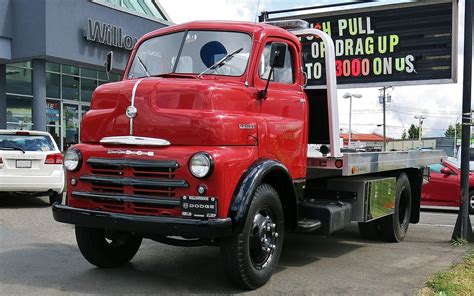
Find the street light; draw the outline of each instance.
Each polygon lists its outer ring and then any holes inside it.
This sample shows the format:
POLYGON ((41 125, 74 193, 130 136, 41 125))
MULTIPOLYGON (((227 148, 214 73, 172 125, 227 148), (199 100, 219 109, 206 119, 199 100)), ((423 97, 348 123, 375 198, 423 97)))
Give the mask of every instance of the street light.
POLYGON ((351 122, 352 104, 352 98, 362 98, 362 95, 360 94, 355 94, 347 93, 343 95, 344 100, 345 99, 349 98, 350 102, 349 120, 349 133, 348 144, 348 148, 352 147, 351 146, 352 131, 351 126, 351 122))
POLYGON ((424 148, 422 146, 422 130, 423 120, 427 118, 422 115, 415 115, 414 118, 419 120, 419 142, 420 148, 424 148))

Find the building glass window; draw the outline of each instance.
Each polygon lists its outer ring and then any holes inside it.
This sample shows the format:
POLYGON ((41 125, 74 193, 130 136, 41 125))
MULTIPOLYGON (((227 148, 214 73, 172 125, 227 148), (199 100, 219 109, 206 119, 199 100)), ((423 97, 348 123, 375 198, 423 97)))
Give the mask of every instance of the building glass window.
POLYGON ((27 97, 12 95, 7 95, 6 98, 7 124, 7 129, 18 129, 22 128, 27 129, 32 129, 32 97, 27 97))
POLYGON ((60 139, 61 131, 61 104, 59 100, 47 100, 47 107, 46 111, 47 121, 47 130, 52 136, 59 148, 60 147, 61 147, 60 139))
POLYGON ((64 75, 62 77, 62 99, 75 100, 79 100, 79 79, 80 78, 72 76, 64 75))
POLYGON ((167 20, 163 14, 160 10, 158 5, 155 0, 97 0, 101 2, 105 2, 122 7, 123 8, 134 12, 143 14, 163 20, 167 20))
POLYGON ((54 72, 59 73, 60 71, 60 65, 55 63, 46 62, 46 72, 54 72))
POLYGON ((27 95, 32 95, 32 72, 31 68, 16 67, 20 64, 6 65, 6 89, 7 93, 11 93, 27 95))
POLYGON ((46 96, 50 98, 60 98, 60 74, 50 73, 46 72, 46 96))
POLYGON ((87 69, 85 68, 81 68, 81 75, 82 77, 86 77, 96 79, 97 77, 97 70, 87 69))
POLYGON ((89 79, 81 78, 81 101, 90 102, 92 96, 92 92, 94 91, 97 86, 97 80, 93 80, 89 79))
POLYGON ((74 75, 79 75, 79 68, 75 66, 67 65, 61 65, 62 71, 62 73, 74 75))

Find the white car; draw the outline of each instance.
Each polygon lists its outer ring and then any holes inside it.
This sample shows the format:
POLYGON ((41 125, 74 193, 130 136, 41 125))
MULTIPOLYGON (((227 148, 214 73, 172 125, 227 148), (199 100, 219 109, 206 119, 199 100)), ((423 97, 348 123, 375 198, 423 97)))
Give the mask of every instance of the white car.
POLYGON ((0 192, 19 193, 37 196, 48 195, 50 203, 59 202, 62 200, 62 194, 64 187, 64 180, 63 157, 51 135, 47 132, 18 130, 0 130, 0 192))

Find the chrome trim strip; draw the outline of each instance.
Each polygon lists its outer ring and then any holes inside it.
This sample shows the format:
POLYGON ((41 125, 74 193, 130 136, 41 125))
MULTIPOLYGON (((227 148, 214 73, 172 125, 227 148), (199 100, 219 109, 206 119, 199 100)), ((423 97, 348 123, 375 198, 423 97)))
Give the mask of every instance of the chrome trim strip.
POLYGON ((130 136, 114 136, 112 137, 105 137, 100 140, 100 144, 118 145, 122 145, 143 146, 168 146, 172 143, 164 139, 144 137, 130 136))
MULTIPOLYGON (((131 106, 135 107, 135 101, 136 91, 138 87, 138 86, 143 80, 144 79, 139 79, 134 85, 133 87, 131 99, 131 106)), ((130 136, 134 135, 133 134, 133 118, 130 118, 130 136)))

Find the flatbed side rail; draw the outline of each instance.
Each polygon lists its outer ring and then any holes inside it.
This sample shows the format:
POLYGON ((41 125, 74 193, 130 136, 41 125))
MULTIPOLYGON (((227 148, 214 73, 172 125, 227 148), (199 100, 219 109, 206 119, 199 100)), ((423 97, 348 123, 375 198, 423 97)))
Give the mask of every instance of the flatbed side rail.
POLYGON ((308 171, 313 174, 320 170, 338 170, 342 172, 342 176, 351 176, 367 174, 411 168, 419 168, 438 163, 446 159, 446 155, 444 151, 440 150, 435 150, 431 151, 401 151, 345 153, 341 157, 337 158, 314 156, 308 155, 308 171), (342 166, 339 168, 335 167, 336 160, 342 160, 342 166))

